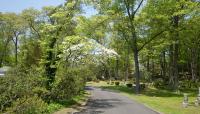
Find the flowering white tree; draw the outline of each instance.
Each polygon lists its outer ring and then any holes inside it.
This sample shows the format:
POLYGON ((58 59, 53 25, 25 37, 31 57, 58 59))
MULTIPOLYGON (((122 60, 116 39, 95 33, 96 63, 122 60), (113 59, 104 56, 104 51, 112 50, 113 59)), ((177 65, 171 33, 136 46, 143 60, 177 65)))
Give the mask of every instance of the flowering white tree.
POLYGON ((85 64, 86 60, 88 60, 89 58, 90 62, 92 62, 96 64, 100 64, 102 63, 106 64, 108 58, 114 58, 114 59, 119 56, 116 51, 112 50, 114 49, 109 49, 95 41, 95 40, 84 37, 76 36, 69 36, 71 37, 66 37, 62 44, 63 50, 63 54, 62 54, 59 56, 65 60, 65 61, 75 63, 72 65, 77 64, 85 64))

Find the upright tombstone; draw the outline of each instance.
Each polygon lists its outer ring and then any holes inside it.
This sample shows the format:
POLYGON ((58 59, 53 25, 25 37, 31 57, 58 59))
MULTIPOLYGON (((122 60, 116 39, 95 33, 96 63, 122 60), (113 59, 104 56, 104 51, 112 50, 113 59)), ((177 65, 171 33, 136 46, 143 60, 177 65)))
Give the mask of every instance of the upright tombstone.
POLYGON ((187 94, 184 94, 184 99, 182 104, 184 108, 188 107, 189 102, 188 104, 188 98, 187 94))
POLYGON ((196 100, 195 101, 195 105, 198 106, 200 105, 200 86, 199 88, 199 92, 196 100))
MULTIPOLYGON (((199 87, 199 94, 198 94, 198 98, 200 98, 200 87, 199 87)), ((199 100, 200 100, 200 99, 199 100)))

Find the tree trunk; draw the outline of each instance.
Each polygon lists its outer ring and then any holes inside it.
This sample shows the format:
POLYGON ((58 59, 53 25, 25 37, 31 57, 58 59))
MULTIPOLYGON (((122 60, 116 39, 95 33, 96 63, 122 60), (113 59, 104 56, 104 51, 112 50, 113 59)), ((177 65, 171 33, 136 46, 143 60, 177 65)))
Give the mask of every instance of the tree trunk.
POLYGON ((18 63, 18 39, 19 33, 15 32, 14 33, 14 37, 12 38, 15 48, 15 65, 19 64, 18 63), (14 38, 15 36, 15 40, 14 38))
POLYGON ((174 33, 173 36, 173 43, 170 47, 170 82, 169 80, 171 87, 172 85, 172 89, 175 89, 173 90, 177 89, 178 85, 178 58, 179 52, 178 54, 179 46, 179 33, 177 29, 178 29, 179 23, 179 16, 174 16, 173 19, 172 23, 173 23, 174 30, 173 33, 174 33))
POLYGON ((125 68, 126 66, 125 77, 125 83, 128 79, 129 75, 129 61, 130 49, 128 44, 127 49, 126 62, 125 68))
POLYGON ((17 66, 18 62, 18 37, 16 37, 15 46, 15 63, 17 66))
POLYGON ((166 59, 165 55, 166 57, 165 52, 164 50, 161 54, 161 63, 160 61, 161 69, 161 74, 165 79, 166 73, 166 59))
POLYGON ((56 38, 54 38, 50 41, 52 42, 50 43, 48 48, 50 49, 47 51, 47 58, 46 59, 47 63, 45 65, 45 71, 48 78, 47 84, 47 88, 50 89, 51 89, 51 85, 53 82, 55 78, 56 68, 54 67, 53 68, 50 66, 54 66, 56 63, 54 62, 56 62, 54 56, 53 50, 51 49, 53 49, 56 42, 56 38))
POLYGON ((136 86, 135 90, 136 94, 139 94, 140 92, 140 77, 139 62, 139 57, 138 53, 139 53, 137 45, 137 39, 136 32, 134 32, 135 30, 134 25, 133 28, 134 31, 132 31, 132 37, 133 45, 132 43, 133 47, 132 45, 133 49, 134 57, 135 73, 136 82, 136 86))
POLYGON ((134 56, 135 68, 136 82, 136 89, 135 87, 136 91, 136 94, 139 94, 140 90, 140 78, 139 65, 138 55, 138 51, 136 47, 135 46, 134 52, 134 56))
POLYGON ((116 57, 116 62, 115 75, 115 79, 118 80, 119 78, 119 59, 120 58, 116 57))
POLYGON ((174 19, 174 26, 176 30, 175 33, 175 37, 174 52, 174 81, 175 79, 174 88, 175 89, 179 88, 178 87, 178 62, 179 48, 179 33, 177 29, 178 29, 179 23, 179 16, 175 16, 174 19))
POLYGON ((174 58, 174 88, 172 89, 177 89, 178 87, 178 48, 179 48, 178 44, 175 44, 174 58))
POLYGON ((2 51, 2 56, 0 60, 0 67, 4 66, 3 65, 4 58, 6 54, 8 43, 9 45, 10 40, 7 40, 5 43, 3 53, 2 51))
POLYGON ((147 56, 147 60, 146 67, 148 72, 150 72, 150 58, 151 57, 147 56))
POLYGON ((170 45, 169 54, 170 57, 168 58, 170 58, 169 63, 169 84, 171 87, 174 83, 174 79, 173 78, 174 74, 174 70, 173 61, 174 61, 173 56, 174 55, 173 52, 173 45, 174 44, 170 45), (172 85, 171 86, 171 84, 172 84, 172 85))
POLYGON ((196 54, 197 52, 195 48, 191 48, 191 69, 192 77, 192 81, 196 81, 197 75, 197 59, 198 59, 196 54))
POLYGON ((109 80, 109 84, 111 84, 112 80, 110 69, 108 69, 109 80))
POLYGON ((139 53, 137 42, 137 34, 136 32, 134 23, 133 23, 135 19, 135 15, 138 10, 143 2, 143 0, 142 0, 134 12, 133 8, 134 10, 134 6, 129 6, 131 5, 127 2, 129 1, 124 0, 125 5, 128 16, 129 22, 130 31, 132 39, 131 40, 131 45, 129 45, 133 47, 132 48, 134 56, 135 71, 136 79, 136 89, 135 87, 136 94, 139 94, 140 90, 140 79, 139 64, 139 59, 138 55, 139 57, 138 53, 139 53))
POLYGON ((152 70, 151 71, 153 76, 155 76, 155 66, 154 59, 151 59, 151 66, 152 70))

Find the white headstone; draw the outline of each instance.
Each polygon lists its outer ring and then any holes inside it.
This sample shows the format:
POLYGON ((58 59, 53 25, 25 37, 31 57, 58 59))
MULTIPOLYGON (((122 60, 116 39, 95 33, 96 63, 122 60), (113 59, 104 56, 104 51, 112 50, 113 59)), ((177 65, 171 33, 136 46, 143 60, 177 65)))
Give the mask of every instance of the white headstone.
POLYGON ((184 108, 188 107, 188 98, 187 94, 184 94, 184 99, 182 104, 184 108))
POLYGON ((200 97, 200 86, 199 88, 199 92, 198 96, 200 97))
POLYGON ((200 105, 200 86, 199 88, 199 93, 196 100, 195 101, 195 105, 198 106, 200 105))
POLYGON ((199 103, 198 97, 195 101, 195 106, 199 106, 200 102, 199 103))

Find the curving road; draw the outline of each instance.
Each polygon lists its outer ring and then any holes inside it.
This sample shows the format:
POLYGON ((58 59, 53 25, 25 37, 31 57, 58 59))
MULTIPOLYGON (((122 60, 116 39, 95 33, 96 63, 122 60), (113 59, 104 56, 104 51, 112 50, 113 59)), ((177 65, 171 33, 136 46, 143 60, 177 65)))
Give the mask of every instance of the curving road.
POLYGON ((128 98, 124 96, 119 94, 119 93, 108 90, 106 90, 98 88, 90 87, 85 88, 90 91, 91 91, 92 95, 87 104, 85 108, 85 109, 80 112, 73 113, 76 114, 160 114, 148 108, 143 105, 128 98))

